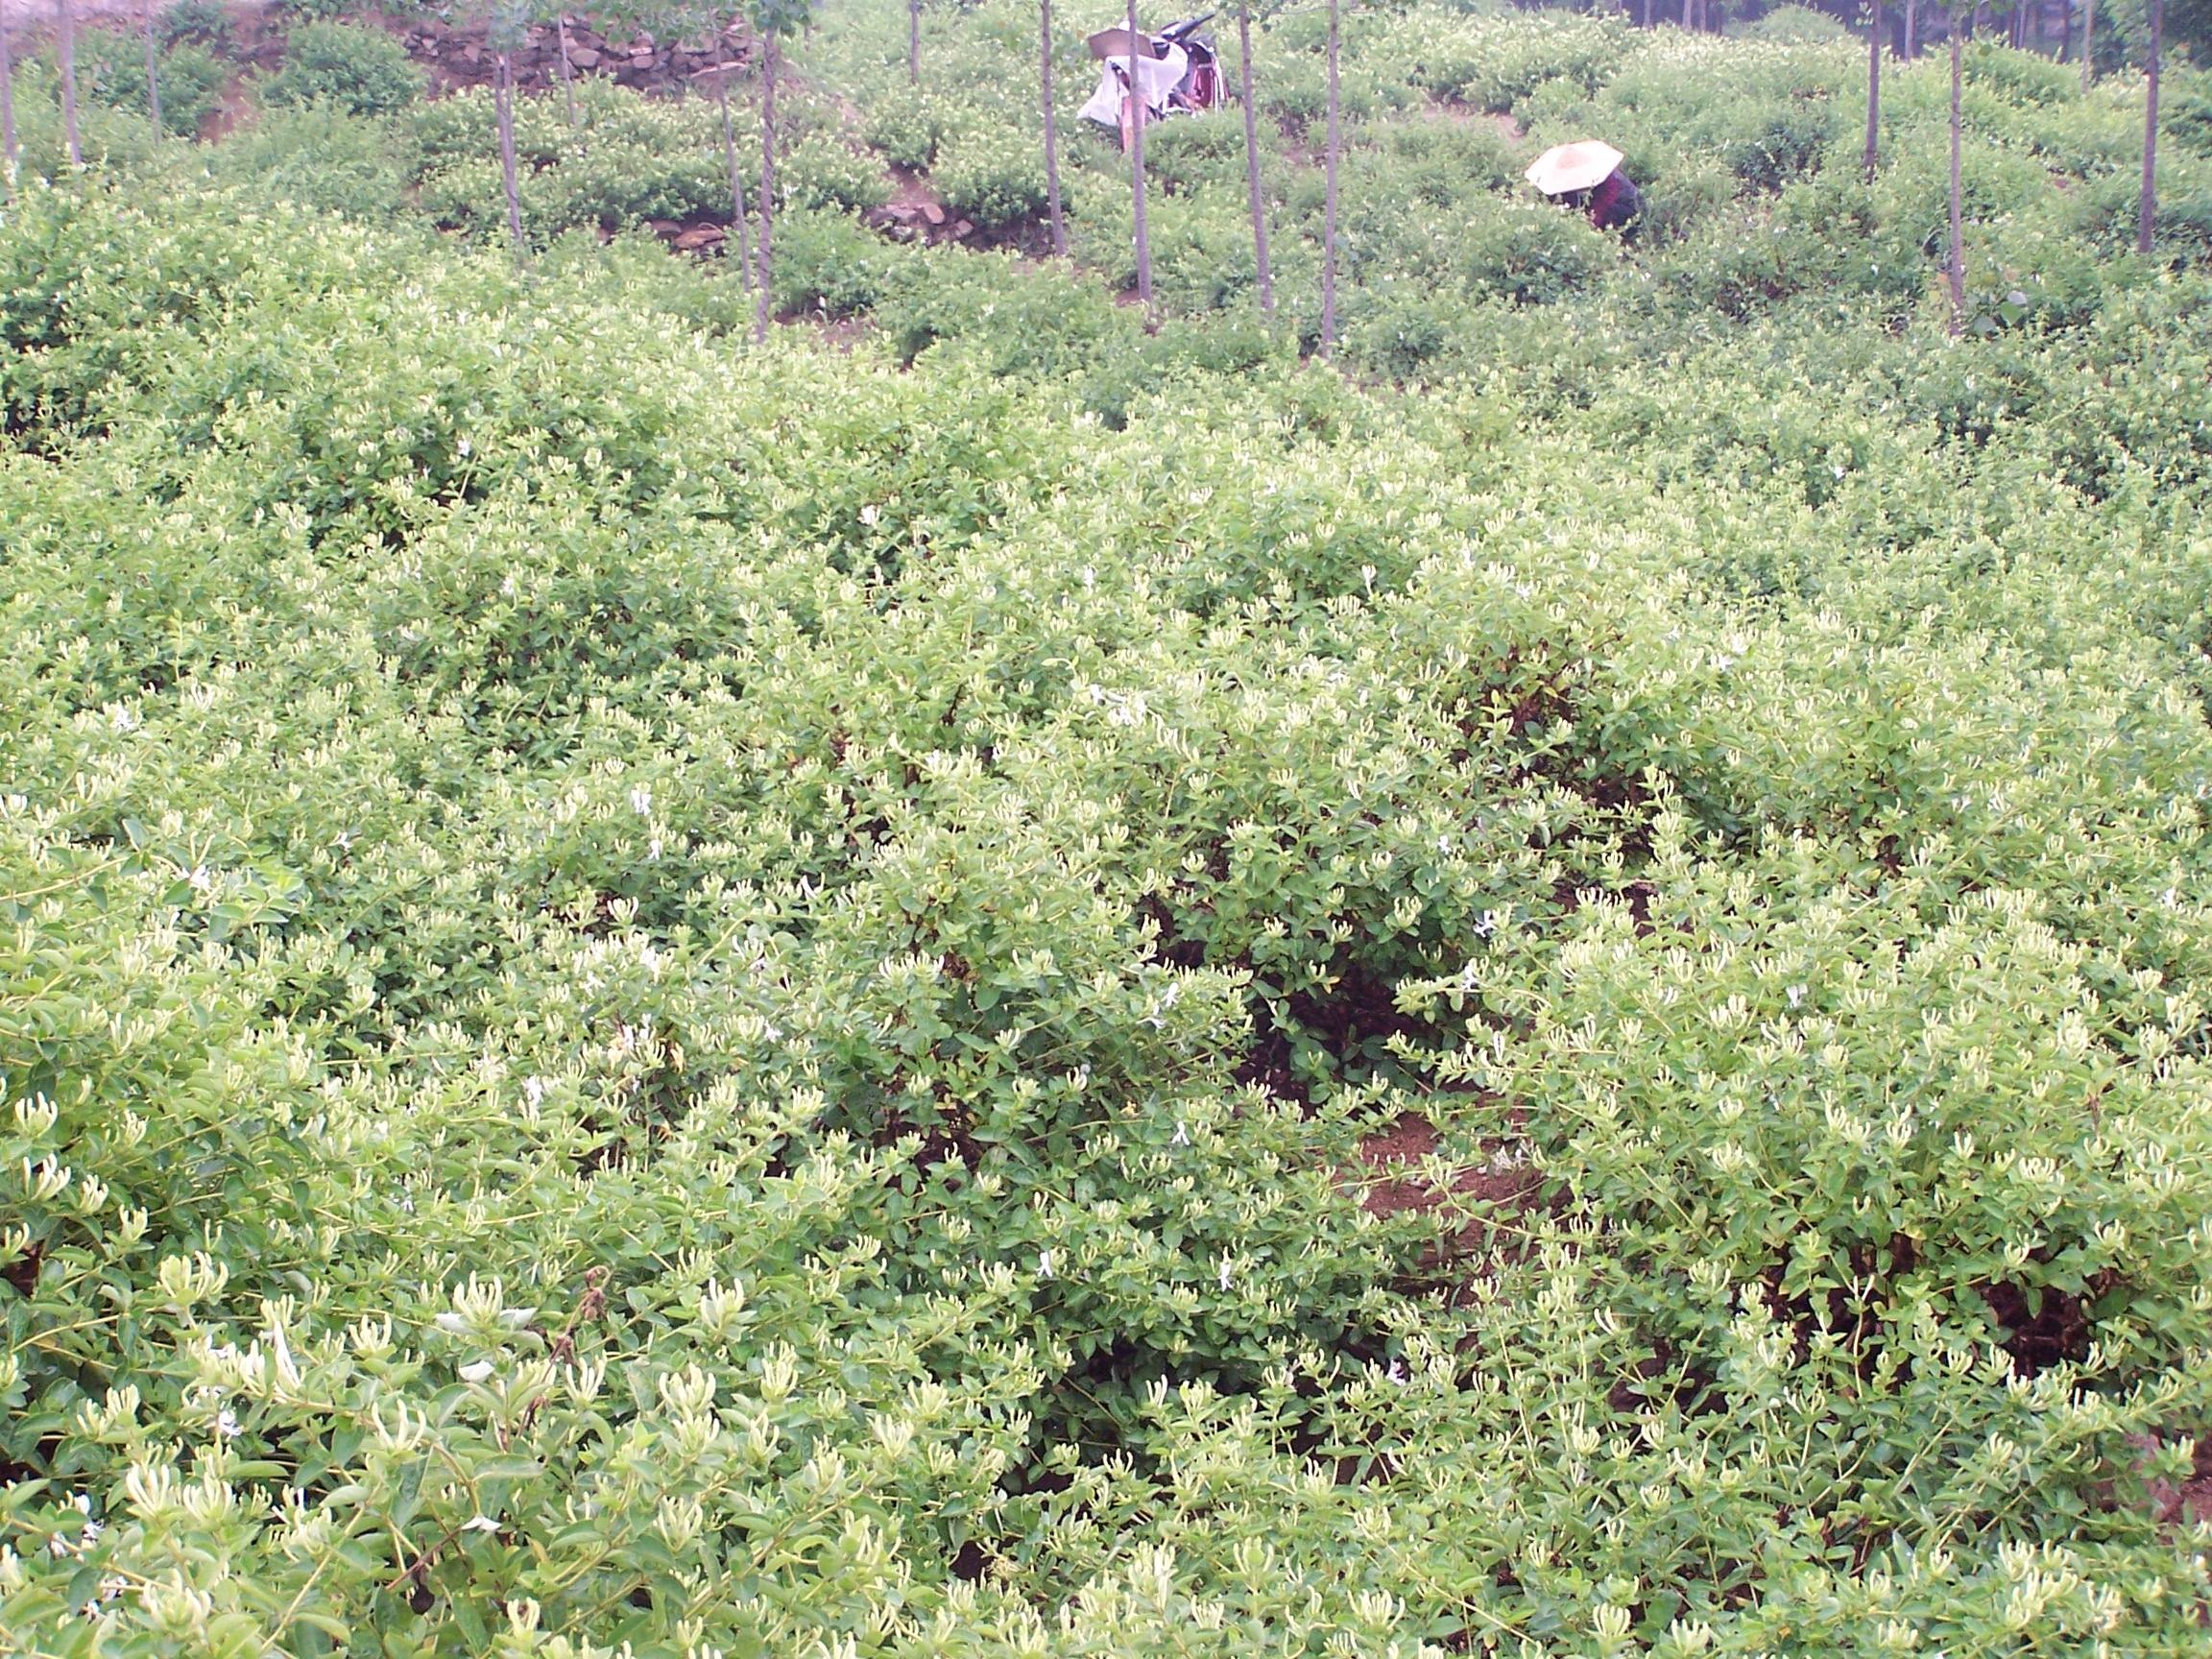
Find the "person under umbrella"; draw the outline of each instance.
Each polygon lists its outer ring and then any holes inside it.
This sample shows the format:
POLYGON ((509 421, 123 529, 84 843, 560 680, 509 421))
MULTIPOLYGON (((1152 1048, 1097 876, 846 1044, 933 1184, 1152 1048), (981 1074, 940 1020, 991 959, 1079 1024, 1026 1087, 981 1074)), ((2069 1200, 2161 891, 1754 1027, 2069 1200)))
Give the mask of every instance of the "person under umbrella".
POLYGON ((1526 179, 1545 194, 1584 209, 1593 225, 1601 229, 1621 228, 1627 233, 1644 211, 1642 192, 1621 168, 1622 152, 1600 141, 1590 140, 1556 146, 1544 153, 1527 170, 1526 179))

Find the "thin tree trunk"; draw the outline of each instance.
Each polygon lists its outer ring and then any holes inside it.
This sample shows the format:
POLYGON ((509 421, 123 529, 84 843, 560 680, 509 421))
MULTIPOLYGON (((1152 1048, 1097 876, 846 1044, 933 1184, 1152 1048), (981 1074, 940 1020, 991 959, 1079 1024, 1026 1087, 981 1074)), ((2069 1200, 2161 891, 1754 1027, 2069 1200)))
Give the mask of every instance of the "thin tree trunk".
POLYGON ((1255 77, 1251 41, 1251 0, 1240 0, 1238 17, 1241 91, 1247 152, 1247 183, 1255 250, 1259 301, 1263 316, 1272 319, 1275 310, 1257 126, 1255 77))
POLYGON ((755 332, 756 344, 766 342, 772 302, 772 223, 775 183, 775 90, 780 69, 780 39, 772 30, 762 36, 761 179, 757 197, 758 228, 755 332))
POLYGON ((67 153, 71 165, 82 165, 83 158, 79 132, 75 62, 75 25, 72 0, 60 0, 59 11, 60 35, 60 96, 67 153))
POLYGON ((1040 14, 1040 69, 1048 220, 1052 252, 1056 256, 1066 257, 1068 250, 1059 177, 1052 51, 1051 0, 1042 0, 1040 14))
POLYGON ((2162 44, 2163 0, 2151 0, 2146 119, 2141 193, 2139 203, 2137 252, 2145 256, 2152 252, 2156 208, 2155 167, 2162 44))
POLYGON ((1338 192, 1341 139, 1339 65, 1340 50, 1340 0, 1328 0, 1327 68, 1327 137, 1325 160, 1325 210, 1320 355, 1329 357, 1335 342, 1335 313, 1339 196, 1338 192))
MULTIPOLYGON (((1955 14, 1950 21, 1951 92, 1950 120, 1949 232, 1950 240, 1948 280, 1952 309, 1950 332, 1955 336, 1962 331, 1964 319, 1964 277, 1961 211, 1961 98, 1963 33, 1955 14)), ((1969 14, 1967 29, 1972 28, 1969 14)))
POLYGON ((567 119, 572 131, 580 126, 566 28, 565 12, 557 13, 558 62, 565 95, 567 119))
POLYGON ((1126 18, 1130 93, 1130 146, 1132 161, 1133 215, 1139 300, 1148 313, 1154 298, 1146 209, 1146 181, 1143 156, 1147 104, 1140 72, 1139 41, 1142 37, 1138 29, 1136 0, 1128 0, 1126 18))
POLYGON ((1869 89, 1863 162, 1865 177, 1870 183, 1877 171, 1880 117, 1880 84, 1883 36, 1885 19, 1882 0, 1874 0, 1869 43, 1869 89))
POLYGON ((142 11, 150 121, 156 142, 164 135, 159 92, 155 17, 152 0, 143 0, 142 11))
POLYGON ((921 0, 908 0, 909 39, 908 59, 909 85, 918 85, 921 22, 921 0))
POLYGON ((2092 84, 2094 53, 2094 28, 2097 0, 2084 0, 2081 72, 2081 83, 2083 93, 2087 92, 2092 84))
POLYGON ((4 162, 11 186, 17 160, 18 151, 12 103, 12 65, 5 0, 0 0, 0 162, 4 162))
POLYGON ((1919 53, 1919 36, 1917 26, 1917 13, 1918 0, 1907 0, 1905 19, 1905 54, 1908 60, 1916 59, 1919 53))
POLYGON ((2059 48, 2056 60, 2062 63, 2069 60, 2072 55, 2074 33, 2074 12, 2072 0, 2064 0, 2062 11, 2062 25, 2059 48))
POLYGON ((505 196, 511 244, 517 261, 522 259, 524 249, 514 121, 514 98, 511 55, 503 50, 497 54, 495 92, 503 187, 505 196))
POLYGON ((1647 30, 1650 29, 1652 25, 1652 0, 1642 0, 1641 27, 1647 30))
POLYGON ((749 242, 749 225, 743 199, 742 176, 728 96, 728 72, 722 69, 715 74, 715 87, 720 115, 727 171, 732 198, 733 213, 731 241, 734 246, 741 285, 749 290, 752 279, 752 257, 749 242))

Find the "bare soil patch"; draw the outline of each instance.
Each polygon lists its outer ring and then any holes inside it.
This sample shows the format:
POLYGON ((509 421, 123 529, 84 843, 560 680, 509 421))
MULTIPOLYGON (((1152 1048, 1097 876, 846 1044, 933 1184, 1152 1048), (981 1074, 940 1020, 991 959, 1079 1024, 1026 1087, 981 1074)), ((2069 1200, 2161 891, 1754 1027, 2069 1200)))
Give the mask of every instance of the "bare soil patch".
POLYGON ((1545 1181, 1524 1134, 1524 1115, 1516 1108, 1497 1108, 1498 1133, 1479 1139, 1480 1158, 1444 1166, 1440 1183, 1433 1165, 1442 1152, 1443 1139, 1435 1124, 1417 1111, 1404 1111, 1389 1127, 1361 1141, 1361 1172, 1347 1172, 1346 1185, 1358 1189, 1362 1208, 1379 1216, 1442 1212, 1439 1238, 1429 1258, 1430 1266, 1465 1262, 1481 1263, 1518 1253, 1501 1246, 1498 1236, 1503 1230, 1521 1236, 1515 1222, 1536 1205, 1545 1181), (1467 1209, 1479 1206, 1485 1214, 1466 1217, 1467 1209))

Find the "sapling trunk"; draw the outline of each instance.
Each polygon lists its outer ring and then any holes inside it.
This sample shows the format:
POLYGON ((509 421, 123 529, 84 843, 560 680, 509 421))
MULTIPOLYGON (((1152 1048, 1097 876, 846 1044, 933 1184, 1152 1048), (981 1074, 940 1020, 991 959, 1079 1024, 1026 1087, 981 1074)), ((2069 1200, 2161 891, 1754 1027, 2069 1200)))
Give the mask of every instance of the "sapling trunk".
POLYGON ((908 0, 909 39, 908 44, 909 85, 918 85, 919 78, 920 33, 921 19, 921 0, 908 0))
MULTIPOLYGON (((1965 303, 1961 211, 1961 101, 1963 31, 1955 12, 1949 29, 1951 68, 1949 214, 1949 258, 1948 280, 1952 309, 1950 331, 1955 336, 1963 330, 1965 303)), ((1971 29, 1970 13, 1965 28, 1971 29)))
POLYGON ((567 121, 573 131, 581 125, 576 100, 572 68, 565 24, 565 12, 556 14, 559 67, 564 89, 567 121))
POLYGON ((1869 39, 1869 84, 1867 119, 1864 142, 1863 169, 1867 180, 1871 183, 1877 169, 1880 116, 1880 84, 1884 14, 1882 0, 1873 0, 1872 24, 1869 39))
POLYGON ((149 114, 155 139, 158 142, 164 132, 160 106, 155 17, 152 0, 143 0, 142 11, 149 114))
POLYGON ((75 58, 75 25, 72 0, 60 0, 59 14, 60 37, 60 99, 67 155, 72 165, 82 165, 83 158, 78 121, 75 58))
POLYGON ((1329 0, 1327 44, 1327 131, 1325 163, 1325 201, 1320 355, 1330 356, 1335 341, 1335 302, 1339 198, 1338 192, 1341 139, 1339 59, 1340 55, 1340 0, 1329 0))
POLYGON ((1255 75, 1251 40, 1251 0, 1239 0, 1238 23, 1241 90, 1247 155, 1247 178, 1249 204, 1254 240, 1259 301, 1262 315, 1271 319, 1275 312, 1257 124, 1255 75))
POLYGON ((2088 91, 2093 82, 2094 43, 2094 28, 2097 0, 2084 0, 2083 16, 2083 36, 2081 69, 2081 84, 2084 94, 2088 91))
POLYGON ((730 242, 734 248, 741 285, 749 289, 752 281, 752 264, 748 220, 743 199, 742 176, 728 96, 727 71, 718 71, 715 76, 715 88, 719 110, 733 211, 730 242))
POLYGON ((509 233, 514 255, 519 261, 523 255, 524 248, 514 121, 514 98, 511 55, 503 50, 496 55, 495 95, 503 186, 506 203, 509 233))
POLYGON ((1040 75, 1048 219, 1052 253, 1065 258, 1068 248, 1059 180, 1057 132, 1054 97, 1051 6, 1050 0, 1041 0, 1040 75))
POLYGON ((770 320, 772 288, 772 222, 775 186, 775 93, 780 66, 780 42, 778 35, 771 29, 762 35, 761 175, 757 198, 758 228, 755 334, 756 344, 766 342, 770 320))
POLYGON ((1905 56, 1909 59, 1917 59, 1919 48, 1919 38, 1917 27, 1917 17, 1918 0, 1907 0, 1905 17, 1905 56))
POLYGON ((2138 252, 2148 256, 2153 250, 2156 205, 2155 171, 2162 45, 2163 0, 2151 0, 2147 73, 2147 101, 2143 162, 2136 248, 2138 252))
POLYGON ((11 187, 18 156, 18 150, 12 104, 12 65, 5 0, 0 0, 0 163, 5 163, 11 187))
POLYGON ((1135 252, 1137 263, 1137 292, 1142 304, 1149 311, 1153 298, 1152 275, 1146 213, 1146 180, 1143 156, 1147 108, 1140 68, 1138 14, 1135 0, 1129 0, 1126 15, 1130 113, 1130 138, 1135 252))

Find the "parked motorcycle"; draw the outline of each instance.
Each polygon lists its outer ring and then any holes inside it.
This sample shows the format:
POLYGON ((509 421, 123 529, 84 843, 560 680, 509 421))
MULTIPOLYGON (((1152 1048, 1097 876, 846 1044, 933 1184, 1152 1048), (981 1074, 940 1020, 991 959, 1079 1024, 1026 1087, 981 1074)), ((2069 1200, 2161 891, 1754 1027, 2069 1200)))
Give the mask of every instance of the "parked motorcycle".
POLYGON ((1210 12, 1176 22, 1154 34, 1131 35, 1125 27, 1099 31, 1087 38, 1091 54, 1101 65, 1099 84, 1078 112, 1084 118, 1118 132, 1124 151, 1133 143, 1136 103, 1133 86, 1142 90, 1147 121, 1220 108, 1228 99, 1214 37, 1200 30, 1215 13, 1210 12))

